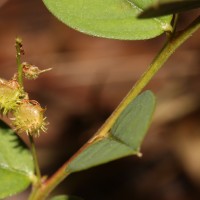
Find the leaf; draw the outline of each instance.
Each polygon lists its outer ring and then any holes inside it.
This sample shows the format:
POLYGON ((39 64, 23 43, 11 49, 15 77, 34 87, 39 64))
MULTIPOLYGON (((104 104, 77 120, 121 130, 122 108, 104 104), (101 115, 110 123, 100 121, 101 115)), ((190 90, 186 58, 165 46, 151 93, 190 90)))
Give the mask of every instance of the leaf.
POLYGON ((74 196, 60 195, 58 196, 54 196, 56 197, 51 198, 51 200, 84 200, 82 198, 74 196))
POLYGON ((61 0, 57 1, 53 0, 43 0, 44 3, 49 10, 60 20, 64 23, 73 28, 81 32, 91 35, 101 37, 117 39, 132 40, 139 40, 152 38, 157 36, 163 33, 163 32, 171 30, 170 22, 172 17, 170 16, 158 18, 150 19, 146 19, 140 20, 137 18, 138 14, 154 2, 157 0, 108 0, 104 1, 100 0, 61 0))
POLYGON ((13 195, 24 190, 29 186, 32 181, 34 177, 34 170, 32 156, 28 149, 20 139, 6 124, 1 121, 0 122, 0 199, 13 195))
POLYGON ((157 17, 170 14, 174 14, 193 9, 198 8, 200 7, 200 1, 198 0, 159 0, 161 1, 157 1, 157 3, 153 4, 143 12, 139 15, 139 18, 148 18, 157 17))
POLYGON ((140 95, 128 105, 125 109, 121 114, 113 126, 108 134, 104 137, 100 139, 87 144, 86 148, 84 149, 76 156, 70 161, 68 166, 66 170, 69 172, 74 172, 79 171, 111 161, 117 159, 130 155, 140 155, 140 146, 150 124, 155 105, 155 98, 152 92, 146 91, 140 95))

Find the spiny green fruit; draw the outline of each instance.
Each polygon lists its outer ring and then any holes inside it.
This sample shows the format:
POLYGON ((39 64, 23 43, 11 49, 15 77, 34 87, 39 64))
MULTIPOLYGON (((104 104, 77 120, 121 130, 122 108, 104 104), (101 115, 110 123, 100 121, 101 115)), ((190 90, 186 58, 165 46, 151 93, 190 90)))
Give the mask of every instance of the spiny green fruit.
POLYGON ((46 121, 46 117, 44 117, 44 113, 45 109, 43 109, 37 101, 31 100, 22 100, 20 104, 17 108, 13 113, 14 118, 11 118, 13 124, 15 128, 19 133, 23 133, 24 132, 28 134, 26 135, 31 135, 36 137, 40 135, 40 131, 46 132, 47 128, 45 126, 49 124, 46 121))
POLYGON ((1 79, 0 80, 0 110, 3 115, 5 115, 9 112, 15 110, 18 105, 23 97, 24 94, 22 89, 17 81, 13 79, 9 81, 8 81, 1 79))

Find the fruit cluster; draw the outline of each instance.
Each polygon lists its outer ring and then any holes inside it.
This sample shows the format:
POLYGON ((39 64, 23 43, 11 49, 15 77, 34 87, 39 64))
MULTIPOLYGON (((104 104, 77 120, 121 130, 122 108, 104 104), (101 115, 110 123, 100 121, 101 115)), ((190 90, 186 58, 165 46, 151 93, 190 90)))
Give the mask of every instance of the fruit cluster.
MULTIPOLYGON (((11 116, 10 118, 15 129, 18 133, 22 133, 24 132, 35 137, 39 136, 41 131, 45 131, 47 130, 46 126, 49 124, 46 121, 46 117, 44 117, 44 113, 45 109, 43 109, 37 101, 33 100, 29 100, 28 94, 25 92, 16 79, 16 75, 15 77, 8 81, 6 80, 0 79, 0 111, 2 115, 11 116)), ((26 74, 31 72, 26 67, 26 70, 24 70, 24 77, 30 76, 26 74)))

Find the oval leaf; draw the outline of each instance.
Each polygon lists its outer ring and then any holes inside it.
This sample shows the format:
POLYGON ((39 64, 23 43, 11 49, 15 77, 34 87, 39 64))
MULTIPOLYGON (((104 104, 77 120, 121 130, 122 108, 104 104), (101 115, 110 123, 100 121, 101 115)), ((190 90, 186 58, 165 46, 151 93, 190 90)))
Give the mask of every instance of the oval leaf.
POLYGON ((200 1, 198 0, 161 0, 152 5, 142 13, 139 16, 139 18, 148 18, 157 17, 165 15, 180 13, 180 12, 187 11, 193 9, 199 8, 200 6, 200 1))
POLYGON ((43 0, 48 9, 59 19, 66 24, 75 29, 88 34, 101 37, 117 39, 134 40, 139 40, 152 38, 157 36, 161 34, 165 31, 170 31, 171 29, 170 20, 171 22, 171 16, 164 17, 151 19, 146 19, 140 20, 137 18, 138 14, 154 2, 157 0, 108 0, 104 1, 100 0, 61 0, 57 1, 53 0, 43 0))
POLYGON ((0 199, 7 197, 22 191, 26 189, 29 186, 33 179, 34 175, 34 171, 32 155, 31 154, 27 148, 21 140, 6 124, 1 121, 0 122, 0 176, 0 199))
POLYGON ((56 196, 52 198, 50 199, 52 200, 84 200, 82 198, 74 196, 62 195, 58 195, 60 196, 56 196))
POLYGON ((98 165, 129 155, 140 155, 140 146, 150 124, 155 105, 155 98, 152 92, 146 91, 140 95, 128 105, 125 109, 121 114, 113 126, 110 131, 106 136, 102 138, 87 144, 86 148, 82 150, 73 158, 69 162, 69 164, 66 170, 69 172, 74 172, 82 170, 98 165))

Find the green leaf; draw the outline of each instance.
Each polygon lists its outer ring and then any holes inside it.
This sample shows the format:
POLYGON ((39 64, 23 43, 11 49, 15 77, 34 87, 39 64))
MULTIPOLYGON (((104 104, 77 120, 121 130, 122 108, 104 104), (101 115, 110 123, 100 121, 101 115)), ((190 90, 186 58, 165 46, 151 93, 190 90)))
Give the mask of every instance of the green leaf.
POLYGON ((84 200, 82 198, 74 196, 60 195, 58 196, 54 196, 56 197, 51 198, 51 200, 84 200))
POLYGON ((100 0, 61 0, 57 1, 53 0, 43 0, 44 3, 49 10, 60 20, 71 27, 81 32, 95 36, 109 38, 117 39, 134 40, 139 40, 152 38, 157 36, 161 34, 165 31, 170 31, 171 27, 170 23, 172 16, 150 19, 146 19, 140 20, 137 18, 138 14, 150 5, 157 0, 108 0, 104 1, 100 0))
POLYGON ((143 12, 139 15, 139 18, 148 18, 157 17, 170 14, 174 14, 193 9, 198 8, 200 7, 200 0, 161 0, 159 1, 158 1, 154 4, 153 4, 143 12))
POLYGON ((106 136, 102 138, 89 143, 87 145, 81 152, 70 161, 68 166, 66 170, 69 172, 74 172, 82 170, 108 162, 125 156, 132 155, 140 155, 140 147, 144 137, 150 124, 155 105, 155 98, 152 92, 146 91, 140 95, 128 105, 125 109, 121 114, 113 126, 110 131, 106 136))
POLYGON ((32 156, 28 149, 20 139, 6 124, 1 121, 0 122, 0 199, 13 195, 24 190, 29 186, 32 181, 34 177, 34 170, 32 156))

